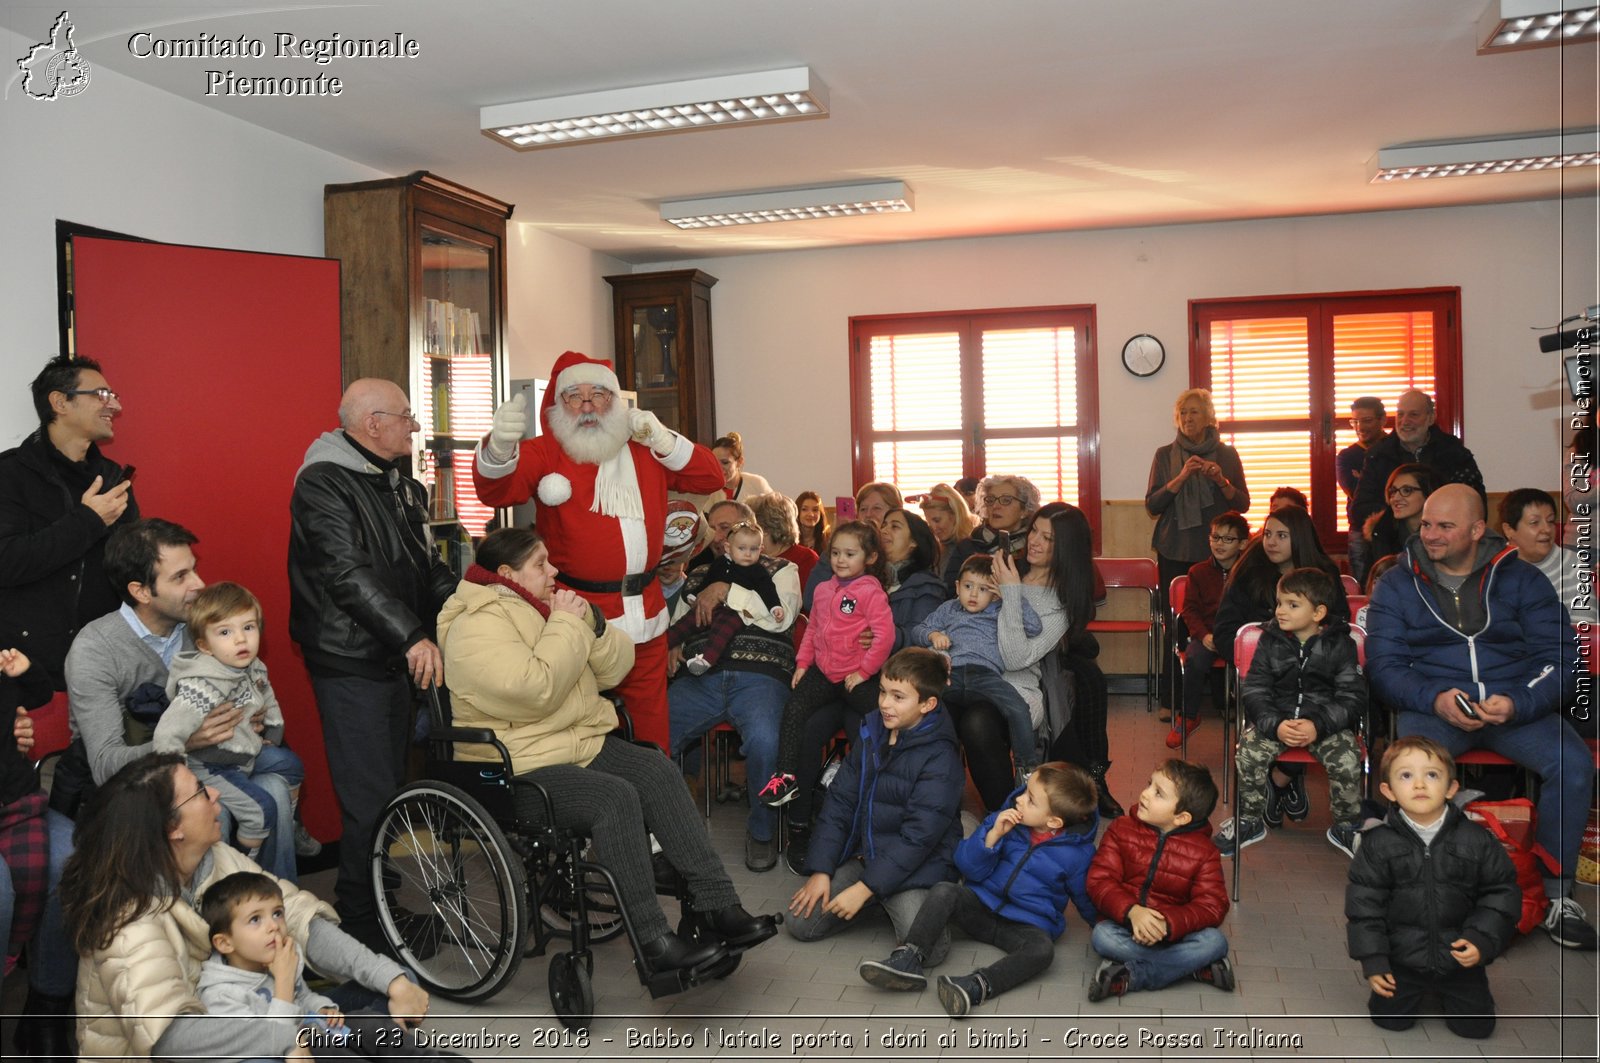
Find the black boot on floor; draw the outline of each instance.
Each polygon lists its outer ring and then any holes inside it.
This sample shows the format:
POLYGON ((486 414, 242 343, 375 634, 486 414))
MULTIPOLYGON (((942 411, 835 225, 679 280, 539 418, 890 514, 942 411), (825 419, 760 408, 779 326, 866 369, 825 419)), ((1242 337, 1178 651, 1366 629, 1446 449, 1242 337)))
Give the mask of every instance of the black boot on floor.
POLYGON ((18 1019, 13 1038, 14 1046, 19 1062, 75 1059, 77 1054, 73 1044, 74 1010, 72 997, 49 997, 30 988, 21 1015, 18 1019))
POLYGON ((1115 819, 1125 814, 1125 810, 1110 793, 1106 778, 1111 763, 1103 763, 1090 768, 1090 773, 1095 782, 1099 796, 1098 801, 1098 813, 1104 819, 1115 819))

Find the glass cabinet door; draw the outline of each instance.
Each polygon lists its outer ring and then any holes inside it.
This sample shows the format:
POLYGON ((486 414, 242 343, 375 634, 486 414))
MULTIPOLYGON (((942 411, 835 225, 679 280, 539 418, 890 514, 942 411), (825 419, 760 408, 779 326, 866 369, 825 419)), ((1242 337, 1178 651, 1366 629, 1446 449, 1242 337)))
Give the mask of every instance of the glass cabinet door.
POLYGON ((628 386, 637 393, 639 406, 654 413, 665 426, 676 431, 682 431, 679 388, 683 371, 681 314, 675 299, 657 303, 630 305, 632 378, 628 386))
POLYGON ((496 510, 478 499, 473 488, 471 461, 474 447, 489 429, 498 392, 494 294, 495 248, 446 220, 440 219, 420 225, 422 357, 415 362, 418 378, 413 389, 413 406, 420 424, 418 464, 419 478, 430 489, 431 515, 437 525, 457 525, 473 538, 481 537, 496 510))

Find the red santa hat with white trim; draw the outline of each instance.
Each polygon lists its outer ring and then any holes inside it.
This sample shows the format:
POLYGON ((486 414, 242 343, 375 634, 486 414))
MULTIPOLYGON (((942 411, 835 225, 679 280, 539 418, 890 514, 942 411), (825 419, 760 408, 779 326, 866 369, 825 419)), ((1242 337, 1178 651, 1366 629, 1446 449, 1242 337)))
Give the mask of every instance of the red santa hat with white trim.
POLYGON ((543 395, 540 412, 541 429, 546 433, 550 431, 548 415, 562 391, 583 384, 607 388, 615 395, 620 394, 621 387, 612 363, 608 360, 595 359, 576 351, 566 351, 557 360, 552 368, 551 383, 543 395))

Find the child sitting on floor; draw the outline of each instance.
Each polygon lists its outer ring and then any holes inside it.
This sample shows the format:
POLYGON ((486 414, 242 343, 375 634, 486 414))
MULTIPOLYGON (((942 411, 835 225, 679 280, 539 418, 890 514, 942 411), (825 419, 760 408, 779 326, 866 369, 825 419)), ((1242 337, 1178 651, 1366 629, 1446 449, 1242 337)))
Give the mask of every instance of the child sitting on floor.
POLYGON ((1485 967, 1512 942, 1523 903, 1514 868, 1501 843, 1449 802, 1457 790, 1453 758, 1443 746, 1425 737, 1409 735, 1388 745, 1380 762, 1380 793, 1394 805, 1385 823, 1364 833, 1350 868, 1345 903, 1350 957, 1359 961, 1372 991, 1368 1004, 1373 1023, 1386 1030, 1405 1030, 1415 1024, 1425 990, 1437 993, 1447 1028, 1466 1038, 1488 1038, 1496 1023, 1485 967))
POLYGON ((1087 882, 1089 895, 1101 917, 1092 935, 1092 946, 1104 959, 1089 984, 1088 1000, 1097 1001, 1131 991, 1157 989, 1189 976, 1229 992, 1235 984, 1228 942, 1219 927, 1230 908, 1219 855, 1210 838, 1209 814, 1215 807, 1218 791, 1207 768, 1172 758, 1155 768, 1133 814, 1115 819, 1105 833, 1090 866, 1087 882))
POLYGON ((1044 972, 1054 960, 1054 942, 1065 929, 1064 909, 1070 900, 1091 927, 1097 916, 1084 882, 1094 851, 1097 793, 1093 779, 1081 768, 1061 761, 1041 765, 1013 795, 1014 804, 994 813, 956 848, 955 859, 966 883, 940 882, 933 887, 906 935, 906 941, 882 961, 864 961, 857 969, 867 983, 890 990, 919 990, 926 985, 923 959, 951 922, 977 941, 993 944, 1007 954, 1001 961, 960 977, 941 976, 937 982, 939 999, 951 1017, 963 1017, 971 1008, 1044 972))

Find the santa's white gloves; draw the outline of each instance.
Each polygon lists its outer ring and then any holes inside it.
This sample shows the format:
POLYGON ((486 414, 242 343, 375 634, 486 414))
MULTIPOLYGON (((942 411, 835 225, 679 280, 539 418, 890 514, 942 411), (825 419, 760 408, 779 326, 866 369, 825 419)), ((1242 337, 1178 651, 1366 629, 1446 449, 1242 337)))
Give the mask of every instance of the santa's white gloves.
POLYGON ((524 394, 520 393, 496 409, 485 447, 486 455, 497 464, 506 464, 517 456, 518 449, 526 430, 528 419, 524 394))
POLYGON ((630 433, 633 440, 647 446, 658 455, 668 455, 677 444, 677 434, 666 427, 653 412, 639 408, 629 410, 630 433))

